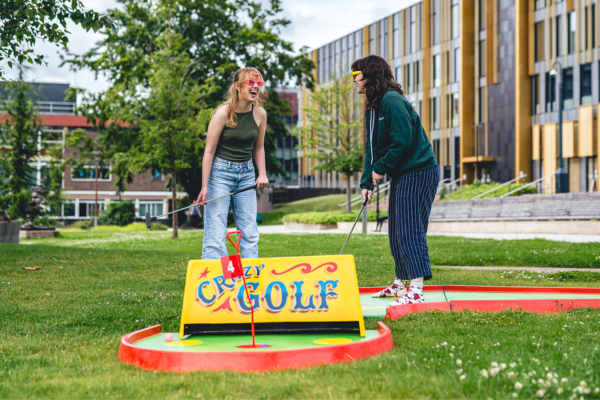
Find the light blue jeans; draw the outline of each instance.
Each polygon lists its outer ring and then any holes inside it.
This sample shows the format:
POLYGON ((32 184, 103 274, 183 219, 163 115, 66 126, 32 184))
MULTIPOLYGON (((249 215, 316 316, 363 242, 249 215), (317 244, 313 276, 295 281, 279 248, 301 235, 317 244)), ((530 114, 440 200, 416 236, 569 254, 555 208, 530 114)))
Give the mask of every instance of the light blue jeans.
MULTIPOLYGON (((202 256, 203 260, 218 259, 228 254, 226 241, 227 219, 231 200, 234 219, 238 230, 242 232, 240 248, 242 258, 258 258, 258 248, 259 234, 256 220, 257 216, 257 202, 255 190, 250 190, 208 203, 205 207, 204 222, 204 234, 202 256)), ((213 199, 222 196, 239 189, 254 185, 256 179, 252 160, 244 163, 236 163, 215 157, 212 166, 208 184, 207 200, 213 199)))

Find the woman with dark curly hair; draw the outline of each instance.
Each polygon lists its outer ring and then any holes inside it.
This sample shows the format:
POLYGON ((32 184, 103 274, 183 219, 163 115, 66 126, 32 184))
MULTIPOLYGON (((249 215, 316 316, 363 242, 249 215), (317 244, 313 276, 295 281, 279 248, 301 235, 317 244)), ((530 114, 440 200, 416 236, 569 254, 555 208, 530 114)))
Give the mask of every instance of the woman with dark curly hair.
POLYGON ((352 74, 359 94, 364 94, 366 107, 365 120, 367 131, 367 139, 365 143, 365 163, 361 183, 363 201, 371 199, 372 194, 367 190, 372 184, 377 185, 386 174, 392 179, 389 200, 389 242, 395 265, 395 281, 388 287, 372 296, 398 298, 389 305, 411 304, 423 302, 423 281, 431 279, 432 275, 426 236, 431 206, 435 196, 439 179, 439 171, 430 142, 421 124, 419 116, 403 94, 401 87, 394 79, 390 66, 385 59, 375 55, 370 55, 355 61, 352 65, 352 74), (411 282, 407 291, 407 281, 411 282))

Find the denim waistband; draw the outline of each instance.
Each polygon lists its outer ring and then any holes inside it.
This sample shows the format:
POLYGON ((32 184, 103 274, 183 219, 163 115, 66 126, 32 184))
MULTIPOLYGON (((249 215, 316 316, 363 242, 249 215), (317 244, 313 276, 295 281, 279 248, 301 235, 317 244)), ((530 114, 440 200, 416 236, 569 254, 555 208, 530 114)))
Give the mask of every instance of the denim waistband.
POLYGON ((219 165, 223 166, 227 168, 237 168, 242 169, 244 168, 253 169, 253 166, 252 159, 246 162, 238 163, 229 161, 218 157, 214 157, 213 162, 213 166, 215 165, 219 165))

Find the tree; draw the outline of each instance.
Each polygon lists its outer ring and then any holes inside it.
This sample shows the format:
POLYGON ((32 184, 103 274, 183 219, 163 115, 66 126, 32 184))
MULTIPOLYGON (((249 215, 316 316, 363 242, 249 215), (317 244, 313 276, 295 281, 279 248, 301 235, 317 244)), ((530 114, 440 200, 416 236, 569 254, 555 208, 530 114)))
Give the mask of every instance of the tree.
MULTIPOLYGON (((47 42, 66 46, 68 41, 66 25, 69 20, 88 31, 92 28, 95 32, 102 28, 112 29, 112 23, 110 17, 93 11, 86 11, 80 0, 3 0, 0 4, 0 60, 7 60, 8 67, 12 68, 14 64, 21 64, 25 62, 41 65, 44 60, 44 54, 35 54, 33 47, 39 39, 47 42)), ((3 80, 4 72, 0 65, 0 80, 3 80)))
MULTIPOLYGON (((170 186, 172 193, 172 205, 174 210, 177 206, 178 175, 190 167, 185 160, 189 154, 196 151, 198 146, 204 147, 204 140, 202 136, 206 130, 206 123, 201 112, 203 105, 197 101, 201 94, 201 89, 190 76, 196 63, 190 62, 189 55, 182 50, 184 43, 181 35, 167 31, 157 39, 158 49, 151 57, 150 90, 143 100, 133 103, 129 111, 131 118, 130 123, 137 123, 140 127, 140 147, 133 160, 138 173, 152 167, 170 175, 170 186)), ((172 218, 173 238, 178 238, 178 229, 177 212, 172 218)))
POLYGON ((25 219, 27 212, 27 205, 32 196, 28 190, 34 181, 36 172, 31 164, 34 157, 39 156, 38 143, 39 122, 35 107, 37 98, 28 98, 32 90, 31 85, 23 81, 23 69, 21 68, 19 74, 19 78, 14 86, 9 101, 2 100, 2 104, 5 111, 6 118, 0 129, 0 208, 7 209, 7 213, 14 219, 20 218, 25 219))
MULTIPOLYGON (((260 3, 250 0, 212 0, 199 2, 194 0, 119 0, 123 7, 118 10, 111 10, 117 29, 103 29, 104 38, 88 52, 82 55, 69 53, 64 56, 64 62, 76 69, 87 68, 99 74, 104 74, 113 84, 112 91, 117 93, 141 88, 150 92, 153 57, 159 46, 157 40, 166 30, 180 35, 182 40, 181 51, 199 66, 190 71, 190 77, 201 89, 197 101, 204 105, 203 118, 222 101, 235 70, 243 66, 252 66, 259 69, 268 85, 267 105, 269 129, 265 143, 267 166, 272 173, 285 173, 275 156, 276 138, 288 134, 280 115, 287 110, 274 89, 280 84, 303 81, 306 86, 312 87, 312 70, 314 63, 301 54, 294 54, 292 44, 279 38, 279 29, 289 24, 288 20, 277 17, 281 13, 280 0, 270 0, 270 8, 263 9, 260 3)), ((196 198, 201 188, 201 162, 204 142, 199 142, 195 144, 197 152, 184 155, 187 168, 180 171, 177 179, 191 198, 196 198)), ((112 115, 112 120, 119 120, 112 115)))
POLYGON ((313 169, 340 173, 346 176, 347 202, 347 211, 351 211, 351 177, 356 172, 362 171, 362 133, 363 119, 360 104, 356 97, 354 85, 351 76, 333 76, 329 84, 320 86, 310 94, 309 106, 303 107, 308 121, 305 127, 296 129, 295 134, 300 140, 299 148, 303 150, 304 156, 317 162, 313 169))

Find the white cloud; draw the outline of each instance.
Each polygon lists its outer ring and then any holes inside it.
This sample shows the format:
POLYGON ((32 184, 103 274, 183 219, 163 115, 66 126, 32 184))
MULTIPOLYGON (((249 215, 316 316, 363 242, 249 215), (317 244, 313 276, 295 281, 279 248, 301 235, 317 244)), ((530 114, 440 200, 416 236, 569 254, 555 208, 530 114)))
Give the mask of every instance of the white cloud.
MULTIPOLYGON (((316 48, 357 30, 384 17, 418 2, 418 0, 391 0, 387 1, 375 0, 364 1, 360 0, 282 0, 283 15, 291 21, 290 25, 282 30, 281 34, 284 39, 293 43, 296 50, 304 46, 316 48)), ((31 67, 27 74, 28 80, 40 82, 66 83, 95 92, 102 91, 110 85, 102 76, 96 78, 92 72, 86 70, 74 72, 67 67, 60 67, 59 48, 51 44, 39 43, 34 48, 47 56, 47 65, 31 67)), ((79 27, 69 24, 69 50, 80 55, 90 49, 103 36, 92 31, 88 32, 79 27)), ((101 12, 118 6, 117 0, 82 0, 86 8, 101 12)), ((16 78, 17 69, 9 69, 5 62, 0 63, 9 78, 16 78)), ((266 5, 270 0, 260 0, 266 5)))

